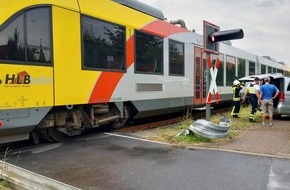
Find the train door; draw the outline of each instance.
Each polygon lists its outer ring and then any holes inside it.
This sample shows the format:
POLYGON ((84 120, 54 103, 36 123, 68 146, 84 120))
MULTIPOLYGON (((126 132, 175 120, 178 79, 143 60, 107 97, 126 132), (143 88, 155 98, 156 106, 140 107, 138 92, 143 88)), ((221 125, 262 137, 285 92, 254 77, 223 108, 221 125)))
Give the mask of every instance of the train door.
POLYGON ((194 85, 193 91, 194 97, 194 104, 201 104, 205 103, 206 99, 206 84, 205 86, 206 79, 205 81, 206 74, 205 76, 206 68, 206 64, 203 54, 202 48, 195 47, 194 50, 194 71, 193 69, 194 75, 194 81, 193 79, 194 85))

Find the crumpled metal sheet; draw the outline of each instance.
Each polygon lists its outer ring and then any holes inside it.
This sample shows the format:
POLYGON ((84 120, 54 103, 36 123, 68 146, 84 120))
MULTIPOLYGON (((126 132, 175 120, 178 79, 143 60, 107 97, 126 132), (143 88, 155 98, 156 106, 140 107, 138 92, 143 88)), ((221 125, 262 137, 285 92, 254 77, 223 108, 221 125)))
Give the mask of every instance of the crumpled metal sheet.
POLYGON ((225 137, 229 132, 231 124, 231 120, 228 119, 224 117, 220 119, 219 124, 219 125, 213 123, 206 120, 200 119, 191 124, 187 129, 180 133, 178 134, 181 135, 187 134, 189 133, 184 131, 188 130, 191 131, 202 136, 212 139, 221 138, 225 137))

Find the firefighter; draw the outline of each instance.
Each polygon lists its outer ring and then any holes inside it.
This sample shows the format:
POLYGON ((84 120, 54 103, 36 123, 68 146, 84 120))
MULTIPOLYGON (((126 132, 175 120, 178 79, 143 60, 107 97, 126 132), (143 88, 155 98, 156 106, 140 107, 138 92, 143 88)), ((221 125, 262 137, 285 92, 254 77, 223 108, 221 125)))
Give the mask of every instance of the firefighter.
POLYGON ((258 108, 258 104, 259 90, 260 89, 259 84, 259 78, 257 77, 255 77, 253 82, 251 83, 247 86, 247 90, 245 94, 242 99, 245 101, 247 95, 252 108, 251 111, 249 118, 249 121, 254 122, 255 120, 255 114, 258 108))
POLYGON ((231 115, 234 118, 239 118, 238 114, 239 114, 241 102, 241 96, 240 92, 242 88, 242 84, 236 79, 233 83, 232 89, 233 91, 233 99, 231 115))

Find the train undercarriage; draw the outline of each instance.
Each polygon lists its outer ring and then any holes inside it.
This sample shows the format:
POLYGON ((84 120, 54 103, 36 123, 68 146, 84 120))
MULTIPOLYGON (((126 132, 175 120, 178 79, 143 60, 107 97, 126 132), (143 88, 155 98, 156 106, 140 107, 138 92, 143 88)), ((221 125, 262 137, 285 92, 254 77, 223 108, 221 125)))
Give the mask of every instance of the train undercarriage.
POLYGON ((130 107, 125 105, 121 111, 117 105, 113 103, 106 104, 101 104, 87 105, 77 106, 55 107, 50 111, 31 133, 31 136, 34 142, 35 143, 39 143, 39 139, 46 139, 50 141, 58 141, 56 142, 64 141, 73 136, 79 135, 87 129, 95 128, 106 125, 110 128, 116 128, 122 126, 127 120, 130 116, 130 107))
POLYGON ((136 120, 144 118, 148 118, 159 115, 166 115, 179 112, 185 109, 184 100, 185 99, 159 100, 141 101, 113 102, 97 104, 73 105, 35 108, 13 109, 0 111, 0 121, 1 123, 0 144, 16 141, 31 139, 37 144, 38 144, 42 138, 52 142, 60 142, 81 134, 88 129, 102 127, 106 130, 109 130, 123 126, 128 120, 136 120), (176 103, 169 108, 170 102, 176 103))

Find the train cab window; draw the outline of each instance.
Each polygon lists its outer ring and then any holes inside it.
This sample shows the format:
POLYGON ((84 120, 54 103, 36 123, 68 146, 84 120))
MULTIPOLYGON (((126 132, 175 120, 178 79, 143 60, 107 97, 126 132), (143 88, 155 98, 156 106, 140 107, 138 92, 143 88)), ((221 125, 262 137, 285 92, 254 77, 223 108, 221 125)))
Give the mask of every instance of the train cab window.
POLYGON ((41 65, 47 65, 51 64, 51 12, 49 7, 40 7, 26 10, 5 24, 0 29, 0 59, 5 60, 10 63, 15 61, 19 62, 23 62, 24 64, 41 65))
POLYGON ((178 76, 184 76, 184 43, 178 42, 173 40, 169 40, 169 75, 178 76))
POLYGON ((253 75, 256 74, 256 66, 255 62, 251 62, 250 60, 249 65, 249 75, 253 75))
POLYGON ((163 38, 147 34, 143 32, 137 31, 135 31, 135 73, 154 74, 163 74, 163 38))
POLYGON ((50 18, 50 10, 47 8, 38 8, 38 9, 27 11, 26 16, 26 28, 27 36, 26 34, 27 42, 27 61, 30 62, 39 62, 44 63, 51 62, 51 41, 50 18))
POLYGON ((246 60, 238 58, 238 78, 241 78, 246 76, 246 60))
POLYGON ((126 33, 125 31, 125 27, 116 24, 110 23, 95 19, 84 16, 82 18, 82 41, 83 69, 102 70, 121 71, 125 71, 126 66, 125 57, 125 37, 126 33))
POLYGON ((236 75, 235 57, 230 56, 226 56, 226 86, 232 86, 236 75))
POLYGON ((22 14, 15 19, 0 31, 0 59, 3 60, 8 60, 25 61, 25 50, 24 43, 25 45, 24 38, 24 22, 23 24, 24 15, 22 14))

